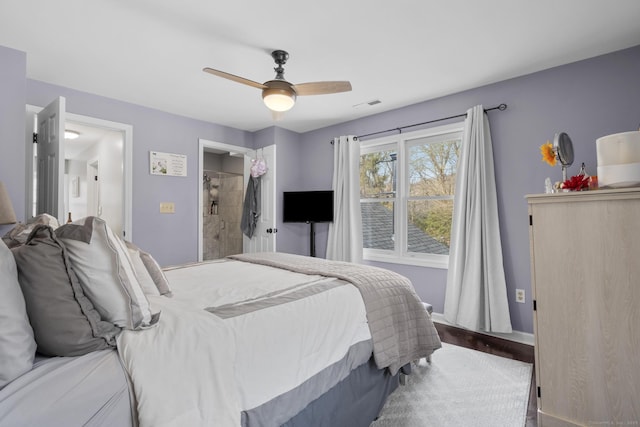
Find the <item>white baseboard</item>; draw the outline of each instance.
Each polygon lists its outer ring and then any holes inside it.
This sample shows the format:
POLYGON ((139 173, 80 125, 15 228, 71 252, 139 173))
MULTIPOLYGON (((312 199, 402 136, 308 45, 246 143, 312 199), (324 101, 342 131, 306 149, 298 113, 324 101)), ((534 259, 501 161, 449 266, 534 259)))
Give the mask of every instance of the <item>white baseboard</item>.
MULTIPOLYGON (((534 334, 518 331, 514 331, 511 333, 491 333, 483 331, 473 331, 479 333, 504 339, 532 346, 534 346, 534 334)), ((435 322, 458 328, 462 328, 461 326, 452 324, 445 319, 443 314, 434 312, 432 315, 432 320, 435 322)))

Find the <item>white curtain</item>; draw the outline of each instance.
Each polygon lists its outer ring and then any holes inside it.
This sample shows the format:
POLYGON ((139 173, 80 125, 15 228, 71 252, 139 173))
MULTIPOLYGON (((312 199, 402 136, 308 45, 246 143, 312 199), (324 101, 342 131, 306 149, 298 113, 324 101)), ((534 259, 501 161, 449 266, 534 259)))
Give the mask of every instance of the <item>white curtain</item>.
POLYGON ((491 137, 488 120, 482 106, 478 105, 468 110, 460 155, 458 161, 451 240, 444 312, 445 320, 471 330, 508 333, 512 332, 505 281, 499 224, 491 137))
POLYGON ((342 136, 334 139, 334 167, 333 176, 334 204, 334 221, 329 225, 327 249, 326 259, 359 263, 362 259, 362 222, 360 206, 359 166, 360 150, 360 144, 356 136, 342 136))

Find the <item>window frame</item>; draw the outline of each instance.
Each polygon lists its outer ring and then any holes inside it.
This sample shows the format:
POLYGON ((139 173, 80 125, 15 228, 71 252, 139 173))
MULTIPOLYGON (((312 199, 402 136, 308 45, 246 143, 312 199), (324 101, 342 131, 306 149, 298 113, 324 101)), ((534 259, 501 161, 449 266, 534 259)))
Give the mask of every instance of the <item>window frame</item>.
MULTIPOLYGON (((410 197, 408 178, 409 167, 408 148, 414 144, 410 142, 419 139, 439 137, 446 135, 459 133, 461 141, 464 128, 464 121, 445 125, 363 141, 360 145, 360 155, 381 151, 391 148, 396 148, 397 157, 396 164, 396 192, 392 198, 359 198, 359 203, 367 202, 393 201, 396 214, 394 218, 394 250, 363 248, 363 260, 371 261, 420 266, 444 269, 448 269, 449 255, 417 253, 408 251, 408 218, 407 213, 409 200, 427 200, 431 198, 415 197, 410 197)), ((439 197, 434 195, 433 199, 439 197)))

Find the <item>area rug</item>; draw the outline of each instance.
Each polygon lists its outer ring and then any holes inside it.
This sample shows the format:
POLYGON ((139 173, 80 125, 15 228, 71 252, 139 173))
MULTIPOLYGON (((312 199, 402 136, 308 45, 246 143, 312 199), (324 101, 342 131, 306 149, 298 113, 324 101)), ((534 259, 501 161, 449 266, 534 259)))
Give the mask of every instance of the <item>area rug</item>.
POLYGON ((521 427, 525 425, 532 372, 532 364, 513 360, 449 344, 443 343, 443 347, 433 354, 431 364, 422 359, 418 365, 412 365, 412 374, 406 378, 406 385, 400 387, 390 396, 383 409, 380 416, 370 427, 471 427, 521 427))

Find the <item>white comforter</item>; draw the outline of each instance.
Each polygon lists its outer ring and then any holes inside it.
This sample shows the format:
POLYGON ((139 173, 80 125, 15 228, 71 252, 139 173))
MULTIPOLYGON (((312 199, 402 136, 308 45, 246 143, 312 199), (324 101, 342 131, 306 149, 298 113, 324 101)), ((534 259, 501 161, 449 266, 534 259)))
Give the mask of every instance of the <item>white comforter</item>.
POLYGON ((353 344, 370 339, 363 302, 357 288, 346 284, 306 298, 233 317, 224 320, 203 309, 262 298, 266 294, 289 289, 300 283, 316 284, 323 281, 341 281, 317 276, 311 276, 238 261, 221 261, 194 265, 166 271, 174 294, 174 298, 148 297, 153 309, 162 311, 158 327, 140 331, 123 331, 118 338, 118 347, 126 368, 133 381, 140 426, 203 425, 240 426, 240 411, 256 407, 299 385, 328 366, 340 360, 353 344))

